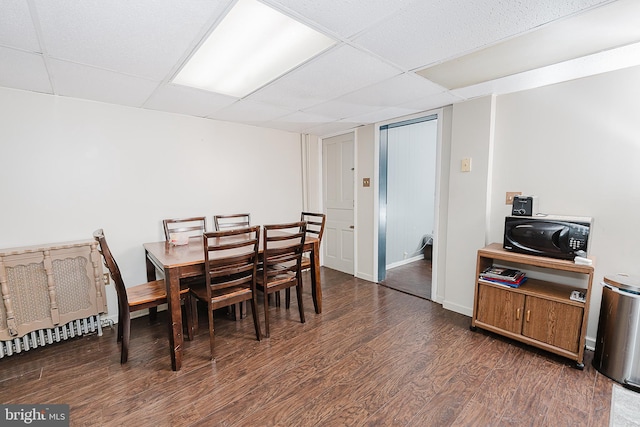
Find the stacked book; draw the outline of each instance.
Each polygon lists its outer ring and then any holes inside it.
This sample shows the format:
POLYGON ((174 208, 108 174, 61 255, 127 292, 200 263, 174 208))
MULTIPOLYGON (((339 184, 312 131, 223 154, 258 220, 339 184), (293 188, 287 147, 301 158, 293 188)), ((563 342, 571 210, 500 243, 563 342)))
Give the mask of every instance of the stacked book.
POLYGON ((512 287, 519 287, 527 278, 525 273, 518 270, 495 266, 491 266, 480 273, 480 279, 489 282, 512 287))

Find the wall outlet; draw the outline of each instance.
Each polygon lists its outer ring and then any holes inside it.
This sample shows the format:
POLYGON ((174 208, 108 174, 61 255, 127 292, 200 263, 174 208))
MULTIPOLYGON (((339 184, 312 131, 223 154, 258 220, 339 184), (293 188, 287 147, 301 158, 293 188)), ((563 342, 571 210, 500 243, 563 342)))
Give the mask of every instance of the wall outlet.
POLYGON ((510 205, 512 205, 514 197, 518 195, 522 195, 522 192, 506 192, 506 199, 505 204, 510 205))
POLYGON ((110 278, 109 273, 103 273, 103 281, 105 285, 108 285, 110 282, 110 278))

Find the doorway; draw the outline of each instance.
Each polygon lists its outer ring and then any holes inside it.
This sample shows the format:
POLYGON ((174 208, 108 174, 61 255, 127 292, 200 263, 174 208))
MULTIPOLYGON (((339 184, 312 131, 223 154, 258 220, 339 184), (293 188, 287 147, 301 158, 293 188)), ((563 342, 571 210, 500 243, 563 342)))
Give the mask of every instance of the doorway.
POLYGON ((380 165, 378 251, 378 281, 384 285, 426 299, 432 299, 432 258, 435 229, 436 171, 438 130, 437 115, 428 116, 387 125, 380 127, 380 165))

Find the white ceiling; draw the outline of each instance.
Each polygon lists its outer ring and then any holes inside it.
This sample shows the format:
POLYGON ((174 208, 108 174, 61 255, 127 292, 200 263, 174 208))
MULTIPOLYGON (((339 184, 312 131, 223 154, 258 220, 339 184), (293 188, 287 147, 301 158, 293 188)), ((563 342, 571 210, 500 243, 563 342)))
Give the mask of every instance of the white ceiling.
MULTIPOLYGON (((275 128, 295 132, 325 135, 494 93, 507 93, 640 64, 640 38, 599 48, 599 52, 485 82, 450 90, 416 74, 427 67, 450 64, 480 55, 486 50, 500 46, 500 55, 508 55, 510 45, 515 59, 521 58, 524 44, 511 42, 525 36, 529 44, 537 32, 553 26, 555 34, 571 34, 578 24, 584 26, 600 21, 608 24, 592 30, 602 32, 602 38, 625 27, 640 28, 640 0, 309 0, 260 0, 265 3, 317 29, 338 41, 334 47, 242 99, 212 93, 172 84, 171 80, 187 58, 233 4, 235 0, 2 0, 0 4, 0 86, 57 95, 275 128)), ((478 69, 468 65, 469 81, 474 81, 473 74, 486 75, 491 63, 485 57, 478 69)))

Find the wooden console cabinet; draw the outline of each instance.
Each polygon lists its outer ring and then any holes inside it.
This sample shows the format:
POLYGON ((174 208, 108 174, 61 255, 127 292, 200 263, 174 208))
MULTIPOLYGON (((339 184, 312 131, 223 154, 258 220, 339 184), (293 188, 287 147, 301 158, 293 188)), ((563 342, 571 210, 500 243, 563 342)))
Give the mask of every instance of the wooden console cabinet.
POLYGON ((576 367, 582 369, 589 307, 594 268, 592 265, 579 265, 571 261, 521 254, 504 250, 500 243, 493 243, 478 251, 473 315, 470 329, 482 328, 565 357, 576 361, 576 367), (511 288, 479 279, 481 271, 492 265, 500 265, 518 269, 527 272, 528 279, 519 288, 511 288), (580 290, 586 294, 585 302, 574 301, 569 298, 573 290, 580 290), (527 269, 541 271, 552 277, 552 281, 536 279, 527 269), (566 275, 575 276, 574 283, 567 284, 566 275), (576 281, 581 283, 578 287, 576 281))

